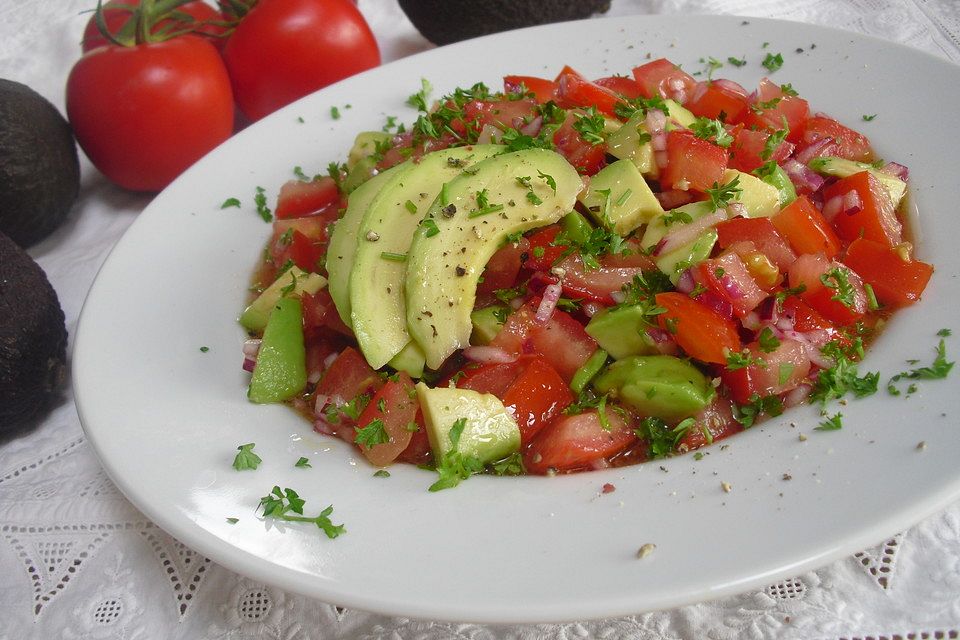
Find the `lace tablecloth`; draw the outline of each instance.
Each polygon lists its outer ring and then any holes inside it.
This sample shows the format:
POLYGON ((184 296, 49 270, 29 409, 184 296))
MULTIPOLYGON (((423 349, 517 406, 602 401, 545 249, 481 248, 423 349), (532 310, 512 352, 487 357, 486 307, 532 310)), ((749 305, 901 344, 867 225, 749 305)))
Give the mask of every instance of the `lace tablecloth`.
MULTIPOLYGON (((675 610, 580 623, 502 627, 420 621, 347 610, 259 584, 212 563, 167 535, 130 505, 107 478, 82 434, 68 382, 62 401, 38 428, 0 443, 0 640, 67 638, 263 638, 293 640, 312 638, 673 638, 822 638, 827 639, 960 638, 960 503, 873 547, 822 569, 731 598, 675 610)), ((609 14, 697 12, 773 17, 824 24, 894 40, 960 62, 960 4, 953 0, 614 0, 609 14)), ((111 187, 84 159, 81 197, 66 225, 30 252, 47 272, 60 298, 72 334, 85 296, 104 257, 149 199, 111 187)), ((28 84, 61 108, 66 74, 79 52, 78 40, 93 0, 10 0, 0 3, 0 76, 28 84)), ((429 48, 392 0, 360 1, 388 61, 429 48)), ((947 105, 947 119, 957 105, 947 105)))

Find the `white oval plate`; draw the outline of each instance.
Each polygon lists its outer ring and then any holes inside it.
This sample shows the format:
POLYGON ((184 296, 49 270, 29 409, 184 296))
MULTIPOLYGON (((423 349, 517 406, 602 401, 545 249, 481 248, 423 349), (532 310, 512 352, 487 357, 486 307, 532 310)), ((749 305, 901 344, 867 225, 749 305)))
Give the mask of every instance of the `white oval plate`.
POLYGON ((411 123, 415 113, 403 104, 426 76, 439 94, 482 80, 495 89, 505 73, 553 77, 565 62, 591 77, 621 72, 663 55, 695 72, 703 58, 747 57, 740 70, 729 64, 715 73, 756 87, 765 53, 783 53, 784 66, 771 77, 792 84, 814 107, 866 132, 881 155, 909 166, 919 219, 918 254, 937 266, 923 302, 896 315, 861 368, 883 372, 881 386, 912 357, 931 362, 939 328, 960 329, 956 302, 960 297, 956 163, 960 141, 941 105, 960 105, 960 68, 907 48, 859 35, 794 23, 727 17, 638 17, 568 23, 497 35, 431 51, 368 72, 314 94, 240 133, 194 166, 151 203, 110 255, 90 292, 80 320, 74 357, 77 404, 84 427, 110 476, 133 503, 167 532, 218 563, 262 581, 340 605, 410 617, 507 623, 604 617, 683 605, 746 590, 817 567, 902 530, 960 496, 960 442, 956 382, 926 382, 909 398, 878 395, 842 406, 844 428, 833 432, 813 431, 820 419, 813 407, 802 408, 707 449, 699 462, 691 455, 633 467, 552 478, 473 477, 454 490, 427 493, 435 474, 409 466, 393 466, 389 478, 373 478, 373 469, 344 443, 312 433, 309 423, 282 406, 255 406, 245 400, 246 375, 240 369, 243 332, 236 323, 249 277, 270 230, 253 211, 254 187, 264 186, 271 201, 296 164, 314 173, 345 156, 357 131, 380 128, 389 114, 411 123), (332 541, 310 525, 284 525, 257 517, 254 509, 275 484, 296 489, 313 513, 333 503, 333 520, 346 526, 348 533, 332 541), (257 471, 237 472, 230 467, 238 445, 253 441, 264 462, 257 471), (243 208, 219 209, 229 196, 241 199, 243 208), (635 553, 648 542, 657 549, 641 561, 635 553), (309 457, 312 469, 293 468, 299 456, 309 457), (616 485, 615 493, 599 495, 604 482, 616 485))

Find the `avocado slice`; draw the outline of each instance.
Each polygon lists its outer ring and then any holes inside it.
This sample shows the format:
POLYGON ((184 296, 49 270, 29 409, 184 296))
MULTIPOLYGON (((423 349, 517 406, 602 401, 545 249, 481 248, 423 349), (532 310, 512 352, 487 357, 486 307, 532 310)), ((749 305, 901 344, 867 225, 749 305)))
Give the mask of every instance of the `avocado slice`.
POLYGON ((448 182, 427 215, 435 227, 418 229, 409 250, 405 283, 407 323, 410 334, 424 349, 427 366, 435 370, 455 351, 468 345, 472 327, 470 315, 474 305, 478 280, 487 262, 509 235, 554 223, 571 210, 583 183, 575 169, 558 153, 542 149, 529 149, 495 156, 474 165, 471 171, 448 182))
POLYGON ((617 361, 632 355, 644 355, 658 352, 653 341, 645 331, 653 325, 651 316, 646 315, 646 309, 639 305, 628 305, 604 309, 596 313, 585 327, 586 332, 597 341, 598 345, 617 361))
POLYGON ((255 403, 275 403, 290 399, 304 389, 307 381, 304 339, 302 323, 302 306, 299 298, 283 298, 277 301, 266 325, 248 391, 248 398, 255 403))
POLYGON ((313 295, 326 284, 326 279, 319 274, 305 272, 294 265, 282 274, 253 301, 245 310, 239 318, 240 324, 249 331, 259 331, 266 327, 270 315, 276 304, 282 297, 291 296, 299 296, 305 293, 313 295))
POLYGON ((848 177, 859 172, 866 171, 884 185, 888 192, 895 210, 906 192, 906 183, 898 178, 881 171, 872 165, 837 157, 821 157, 810 160, 809 167, 816 172, 840 178, 848 177))
POLYGON ((624 159, 611 163, 592 176, 589 187, 578 198, 585 208, 598 224, 624 237, 657 215, 662 215, 664 210, 639 171, 632 161, 624 159))
POLYGON ((728 184, 737 178, 740 192, 733 201, 744 205, 750 218, 765 217, 771 217, 780 211, 780 193, 777 188, 755 176, 732 169, 727 169, 723 175, 721 184, 728 184))
POLYGON ((0 307, 3 311, 3 317, 0 321, 0 435, 39 420, 51 404, 62 384, 66 371, 66 350, 68 338, 64 315, 56 293, 40 266, 13 240, 0 232, 0 307))
POLYGON ((789 177, 783 168, 778 165, 773 164, 770 171, 760 176, 763 181, 772 186, 778 190, 779 205, 781 209, 785 207, 797 199, 796 189, 789 177))
POLYGON ((343 215, 335 224, 329 241, 326 264, 329 279, 328 290, 344 325, 351 326, 351 313, 349 291, 349 281, 357 245, 357 234, 360 223, 367 209, 382 187, 394 177, 410 169, 411 165, 404 163, 381 173, 369 179, 349 195, 347 208, 343 215))
POLYGON ((634 356, 616 361, 594 380, 593 387, 601 394, 611 393, 627 406, 645 416, 654 416, 669 421, 679 420, 696 414, 712 401, 716 393, 709 380, 695 367, 687 361, 672 356, 660 355, 634 356))
POLYGON ((455 447, 450 436, 451 427, 460 419, 464 419, 465 423, 455 449, 465 456, 473 456, 483 464, 503 459, 520 449, 520 430, 515 420, 496 396, 471 390, 452 387, 431 388, 421 382, 416 385, 417 395, 424 418, 428 437, 434 456, 438 460, 455 447))
POLYGON ((406 313, 403 287, 407 256, 415 232, 443 185, 484 159, 503 151, 504 147, 497 145, 476 145, 440 150, 423 156, 407 170, 393 177, 381 187, 364 214, 357 232, 356 249, 350 276, 349 288, 351 323, 359 345, 368 363, 376 370, 386 364, 411 341, 406 326, 406 313))
POLYGON ((637 110, 619 129, 609 135, 606 140, 608 153, 622 160, 630 160, 643 175, 656 178, 658 174, 658 169, 654 159, 654 154, 649 133, 645 123, 645 115, 641 110, 637 110))
POLYGON ((471 321, 473 327, 470 342, 473 345, 488 345, 496 336, 500 331, 503 326, 504 321, 500 319, 506 317, 508 311, 507 307, 500 305, 494 305, 492 306, 474 310, 471 314, 471 321))
MULTIPOLYGON (((710 227, 694 240, 668 253, 657 256, 655 262, 660 270, 669 276, 672 283, 676 284, 683 271, 709 257, 718 237, 716 230, 710 227)), ((691 222, 712 213, 713 209, 709 202, 694 202, 669 211, 662 216, 655 217, 647 226, 640 245, 646 249, 653 247, 666 235, 672 225, 685 223, 680 220, 667 225, 666 219, 676 220, 688 217, 691 222)))

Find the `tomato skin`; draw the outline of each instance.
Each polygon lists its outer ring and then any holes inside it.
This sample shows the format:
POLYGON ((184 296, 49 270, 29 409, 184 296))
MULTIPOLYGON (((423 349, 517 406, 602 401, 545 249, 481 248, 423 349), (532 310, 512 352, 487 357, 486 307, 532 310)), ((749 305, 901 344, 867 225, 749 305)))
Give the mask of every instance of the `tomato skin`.
POLYGON ((869 140, 866 136, 843 125, 831 118, 821 115, 816 115, 809 118, 804 125, 804 130, 799 143, 800 148, 799 153, 808 147, 823 139, 830 139, 835 145, 830 153, 825 155, 836 155, 850 160, 868 163, 874 161, 874 154, 869 140))
POLYGON ((646 271, 656 270, 656 266, 649 257, 637 251, 629 256, 604 255, 599 259, 599 268, 587 269, 579 253, 572 254, 563 260, 558 266, 564 270, 565 274, 561 283, 565 295, 577 299, 584 299, 608 305, 615 303, 613 294, 621 291, 624 286, 631 283, 634 277, 646 271))
POLYGON ((613 91, 590 81, 567 65, 556 78, 557 90, 557 102, 562 108, 587 107, 594 107, 599 111, 611 117, 615 117, 615 106, 623 100, 613 91))
POLYGON ((254 121, 322 87, 380 64, 380 55, 375 38, 359 10, 351 0, 261 0, 245 15, 224 48, 223 56, 232 81, 237 104, 246 117, 254 121))
POLYGON ((558 150, 581 174, 593 175, 606 164, 606 144, 593 144, 584 140, 573 125, 577 120, 574 112, 568 112, 564 121, 554 134, 553 141, 558 150))
POLYGON ((734 122, 743 111, 747 108, 748 100, 746 93, 737 91, 731 87, 708 81, 699 83, 691 98, 684 106, 690 110, 694 115, 711 119, 718 119, 721 114, 725 114, 724 122, 734 122))
POLYGON ((644 97, 650 98, 659 96, 660 97, 673 99, 682 104, 686 102, 696 86, 696 80, 675 64, 666 59, 661 58, 632 69, 633 75, 644 97))
POLYGON ((803 301, 828 320, 842 326, 851 324, 864 316, 867 311, 867 297, 861 279, 857 273, 839 263, 830 261, 821 254, 803 254, 796 260, 789 270, 789 283, 792 288, 802 284, 806 289, 800 295, 803 301), (833 297, 838 294, 835 289, 825 286, 820 277, 835 268, 844 269, 853 291, 852 302, 849 307, 833 297))
POLYGON ((536 107, 536 101, 529 99, 521 99, 517 100, 487 101, 471 101, 463 106, 464 119, 468 125, 479 133, 485 125, 491 125, 503 131, 509 128, 520 129, 524 123, 533 118, 536 107))
POLYGON ((715 258, 705 260, 691 270, 696 281, 704 285, 723 300, 728 301, 738 317, 743 318, 767 297, 767 293, 760 288, 750 274, 741 258, 735 252, 726 252, 715 258))
POLYGON ((378 390, 382 384, 378 375, 369 365, 360 353, 352 347, 346 347, 332 363, 322 378, 317 388, 317 394, 329 397, 338 403, 349 402, 357 396, 370 390, 378 390))
POLYGON ((556 310, 548 321, 539 324, 535 318, 538 301, 534 300, 520 308, 509 316, 503 327, 491 344, 513 354, 525 354, 534 353, 542 355, 553 368, 567 383, 572 378, 577 369, 585 363, 598 347, 596 341, 585 332, 584 326, 563 311, 556 310))
POLYGON ((610 90, 619 95, 629 99, 634 99, 643 96, 639 86, 634 79, 623 76, 609 76, 594 80, 594 84, 610 90))
POLYGON ((873 289, 878 301, 882 304, 897 307, 907 306, 919 300, 933 272, 933 266, 917 260, 905 261, 898 252, 880 243, 860 237, 849 245, 844 262, 858 273, 873 289))
POLYGON ((505 93, 519 93, 522 86, 528 92, 532 92, 538 104, 542 104, 555 99, 557 88, 556 82, 542 78, 530 76, 508 75, 503 78, 505 93))
POLYGON ((841 249, 841 243, 833 229, 816 206, 803 194, 769 220, 777 230, 786 240, 797 254, 808 254, 823 253, 829 260, 838 255, 841 249))
MULTIPOLYGON (((169 30, 174 31, 189 29, 195 33, 211 35, 210 41, 219 49, 225 41, 220 35, 226 32, 227 27, 213 24, 199 24, 206 22, 223 21, 224 17, 215 9, 201 0, 195 0, 176 7, 176 12, 185 14, 193 18, 192 22, 171 17, 157 21, 152 28, 152 33, 169 30)), ((138 0, 111 0, 103 5, 103 15, 108 31, 114 36, 132 17, 132 12, 123 7, 133 8, 140 4, 138 0)), ((96 22, 96 16, 92 15, 84 30, 81 46, 84 53, 101 46, 115 46, 101 34, 96 22)))
POLYGON ((782 141, 772 152, 768 158, 761 157, 766 147, 767 141, 772 134, 768 131, 748 129, 739 124, 733 132, 734 140, 730 148, 730 166, 740 171, 750 173, 768 161, 781 162, 788 158, 794 149, 793 143, 782 141))
POLYGON ((727 167, 728 151, 706 140, 698 138, 688 131, 677 129, 668 133, 666 142, 667 164, 659 177, 663 189, 681 188, 685 186, 696 191, 705 191, 715 183, 720 182, 727 167))
MULTIPOLYGON (((320 212, 330 207, 337 207, 340 203, 340 193, 333 179, 327 175, 319 179, 308 181, 292 180, 282 185, 274 213, 277 219, 299 218, 320 212)), ((336 211, 333 211, 333 219, 336 220, 336 211)))
POLYGON ((896 216, 895 210, 886 190, 881 183, 868 172, 863 171, 844 178, 825 188, 823 193, 825 202, 835 197, 842 197, 853 190, 858 196, 862 206, 860 211, 851 215, 841 212, 832 221, 838 236, 849 243, 861 237, 892 247, 902 242, 902 226, 896 216))
POLYGON ((372 465, 382 467, 391 463, 407 448, 414 433, 407 426, 414 422, 419 408, 416 398, 413 384, 408 374, 400 372, 395 380, 388 380, 373 397, 357 421, 357 428, 363 428, 375 420, 381 420, 390 441, 370 446, 358 445, 359 449, 372 465), (382 412, 379 405, 383 405, 382 412))
POLYGON ((661 329, 670 332, 672 327, 676 332, 674 336, 675 340, 688 355, 704 362, 726 364, 726 353, 739 351, 741 343, 735 324, 685 294, 676 292, 668 292, 655 295, 656 304, 668 310, 657 316, 658 323, 661 329))
POLYGON ((676 450, 681 453, 696 449, 744 430, 742 425, 733 418, 731 402, 728 398, 717 395, 713 402, 706 407, 694 417, 695 423, 678 443, 676 450), (704 429, 711 434, 709 443, 704 429))
POLYGON ((754 394, 761 396, 779 395, 797 387, 806 379, 811 367, 811 363, 802 344, 798 341, 783 339, 775 350, 769 353, 764 352, 755 342, 747 346, 751 359, 764 363, 733 370, 725 368, 721 375, 723 382, 728 388, 734 401, 740 404, 746 404, 754 394))
POLYGON ((628 421, 608 407, 605 412, 611 430, 604 429, 597 409, 570 416, 561 416, 539 433, 524 453, 524 465, 529 473, 544 474, 550 470, 567 471, 588 467, 592 463, 605 459, 622 451, 636 441, 637 437, 628 421))
POLYGON ((783 129, 785 120, 788 131, 786 140, 795 144, 800 140, 804 130, 805 123, 809 116, 809 106, 807 101, 797 96, 785 94, 780 86, 764 77, 760 83, 755 100, 750 109, 744 111, 740 121, 748 129, 761 129, 773 132, 783 129), (761 107, 761 103, 769 103, 775 100, 778 101, 773 106, 761 107))
POLYGON ((759 251, 765 254, 779 269, 784 270, 796 259, 796 255, 784 239, 778 232, 769 218, 735 218, 717 223, 716 228, 718 235, 718 243, 721 248, 725 249, 738 242, 748 241, 753 243, 759 251))
POLYGON ((200 36, 185 35, 167 41, 127 47, 101 47, 86 54, 75 64, 67 80, 66 104, 69 120, 80 145, 96 167, 111 181, 124 188, 137 191, 159 191, 187 168, 231 135, 233 126, 233 103, 229 77, 216 49, 200 36))

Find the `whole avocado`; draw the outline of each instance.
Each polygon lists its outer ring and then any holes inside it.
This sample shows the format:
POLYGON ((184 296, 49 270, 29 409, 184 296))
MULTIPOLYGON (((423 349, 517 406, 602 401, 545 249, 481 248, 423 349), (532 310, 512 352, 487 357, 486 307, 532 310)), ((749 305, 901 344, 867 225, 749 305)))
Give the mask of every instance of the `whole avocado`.
POLYGON ((400 6, 423 36, 438 46, 483 35, 536 25, 584 18, 609 10, 611 0, 399 0, 400 6))
POLYGON ((47 409, 50 400, 62 384, 66 369, 67 332, 64 315, 55 292, 43 271, 29 255, 7 236, 0 232, 0 434, 35 420, 47 409))
POLYGON ((28 247, 43 239, 59 226, 69 211, 78 195, 80 171, 75 142, 69 124, 54 106, 40 95, 25 85, 0 78, 0 230, 22 247, 28 247))

